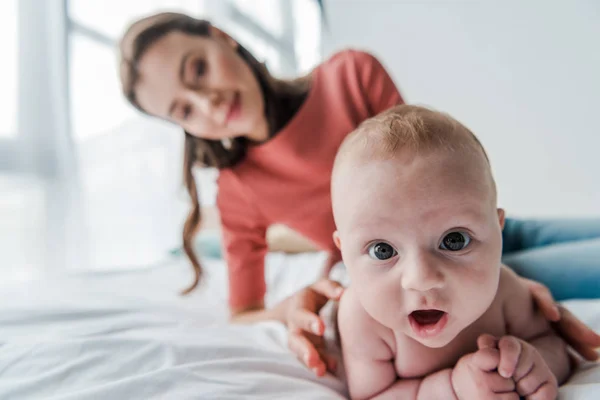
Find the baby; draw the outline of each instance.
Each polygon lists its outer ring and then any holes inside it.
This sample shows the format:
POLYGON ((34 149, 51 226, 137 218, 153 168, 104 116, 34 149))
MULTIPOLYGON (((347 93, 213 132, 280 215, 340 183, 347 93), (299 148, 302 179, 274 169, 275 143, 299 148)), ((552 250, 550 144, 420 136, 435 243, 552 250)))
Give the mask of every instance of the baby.
POLYGON ((339 331, 350 394, 353 399, 373 398, 442 400, 449 399, 520 399, 541 400, 557 398, 557 385, 568 377, 570 365, 565 343, 554 333, 546 320, 535 307, 529 291, 512 271, 501 266, 503 210, 497 208, 496 189, 488 159, 479 141, 468 129, 449 116, 420 107, 402 105, 366 121, 343 142, 335 162, 332 180, 333 207, 337 231, 334 235, 352 282, 340 301, 338 316, 339 331))

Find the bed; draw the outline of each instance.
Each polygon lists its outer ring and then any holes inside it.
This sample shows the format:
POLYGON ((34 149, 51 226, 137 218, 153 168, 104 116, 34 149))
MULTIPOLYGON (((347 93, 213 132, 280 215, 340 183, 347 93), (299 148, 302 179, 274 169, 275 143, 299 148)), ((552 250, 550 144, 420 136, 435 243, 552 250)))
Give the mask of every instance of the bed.
MULTIPOLYGON (((226 399, 261 398, 344 399, 346 394, 342 380, 334 375, 318 379, 286 350, 286 331, 282 325, 272 322, 246 326, 230 326, 226 324, 226 272, 222 260, 207 260, 208 278, 202 288, 184 299, 176 293, 191 279, 185 260, 175 259, 162 265, 148 269, 77 273, 15 284, 0 283, 0 399, 53 399, 226 399)), ((267 278, 270 289, 266 303, 273 303, 317 278, 324 255, 319 253, 292 255, 273 253, 267 259, 267 278)), ((560 391, 560 399, 597 399, 600 395, 600 365, 586 363, 560 391)), ((600 331, 600 301, 569 301, 566 306, 600 331)))

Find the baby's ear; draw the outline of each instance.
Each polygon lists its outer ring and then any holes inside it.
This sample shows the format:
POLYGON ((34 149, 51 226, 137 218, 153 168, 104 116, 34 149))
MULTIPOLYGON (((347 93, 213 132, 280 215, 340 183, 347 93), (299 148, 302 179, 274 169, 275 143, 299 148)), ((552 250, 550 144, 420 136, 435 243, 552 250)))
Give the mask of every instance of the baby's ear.
POLYGON ((337 229, 333 234, 333 239, 335 244, 337 248, 341 251, 341 243, 337 229))
POLYGON ((502 208, 498 208, 500 209, 497 209, 498 217, 501 228, 502 229, 504 228, 505 222, 505 212, 502 208))

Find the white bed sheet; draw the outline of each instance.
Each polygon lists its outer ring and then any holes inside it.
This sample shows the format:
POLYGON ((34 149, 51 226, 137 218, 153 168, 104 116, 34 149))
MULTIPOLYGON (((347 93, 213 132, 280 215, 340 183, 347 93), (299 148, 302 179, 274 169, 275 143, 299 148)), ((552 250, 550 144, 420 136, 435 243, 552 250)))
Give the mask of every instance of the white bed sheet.
MULTIPOLYGON (((176 294, 188 282, 190 275, 184 261, 151 269, 109 273, 90 273, 18 284, 0 286, 0 399, 198 399, 287 398, 328 399, 345 398, 344 384, 334 376, 317 379, 287 351, 285 328, 278 323, 265 323, 252 326, 226 326, 226 271, 221 261, 209 261, 207 283, 190 297, 182 298, 176 294)), ((267 262, 267 278, 270 288, 267 303, 273 303, 314 280, 324 259, 322 254, 291 256, 271 254, 267 262)), ((597 399, 600 392, 600 366, 589 365, 582 368, 561 391, 561 399, 597 399)), ((600 331, 600 301, 572 301, 566 305, 600 331)))

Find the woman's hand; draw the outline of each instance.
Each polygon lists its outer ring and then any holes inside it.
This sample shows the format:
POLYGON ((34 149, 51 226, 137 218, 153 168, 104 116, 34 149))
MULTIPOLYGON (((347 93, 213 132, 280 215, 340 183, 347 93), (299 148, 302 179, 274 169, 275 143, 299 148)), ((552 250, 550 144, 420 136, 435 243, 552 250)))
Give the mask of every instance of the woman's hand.
POLYGON ((585 359, 591 361, 596 361, 599 357, 596 350, 600 345, 600 336, 587 326, 567 309, 561 306, 556 304, 548 288, 541 283, 524 278, 520 278, 525 282, 542 313, 549 321, 553 322, 553 327, 570 346, 585 359))
POLYGON ((301 290, 285 301, 287 304, 285 318, 288 329, 288 346, 304 364, 318 376, 323 376, 327 370, 336 371, 336 360, 330 355, 326 353, 324 337, 325 327, 324 321, 318 315, 321 308, 330 300, 338 301, 343 293, 343 287, 337 282, 324 278, 301 290))

